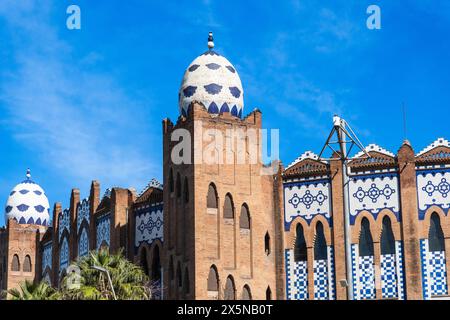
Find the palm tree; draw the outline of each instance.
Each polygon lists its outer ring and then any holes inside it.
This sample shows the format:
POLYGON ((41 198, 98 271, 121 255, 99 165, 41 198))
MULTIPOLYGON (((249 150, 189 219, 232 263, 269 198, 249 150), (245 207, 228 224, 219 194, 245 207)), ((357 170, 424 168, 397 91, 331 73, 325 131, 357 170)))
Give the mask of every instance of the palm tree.
POLYGON ((56 300, 60 298, 60 294, 47 283, 45 282, 36 283, 28 280, 26 280, 20 284, 19 288, 13 288, 8 291, 9 299, 14 300, 56 300))
POLYGON ((121 251, 117 254, 110 254, 108 249, 100 249, 102 250, 90 252, 88 256, 79 259, 69 268, 76 271, 67 273, 62 282, 62 293, 63 299, 102 300, 110 300, 114 299, 114 293, 118 300, 145 300, 150 298, 151 294, 148 284, 149 280, 143 270, 138 266, 129 261, 123 256, 121 251), (111 287, 107 273, 100 270, 106 270, 111 277, 111 281, 114 292, 111 287))

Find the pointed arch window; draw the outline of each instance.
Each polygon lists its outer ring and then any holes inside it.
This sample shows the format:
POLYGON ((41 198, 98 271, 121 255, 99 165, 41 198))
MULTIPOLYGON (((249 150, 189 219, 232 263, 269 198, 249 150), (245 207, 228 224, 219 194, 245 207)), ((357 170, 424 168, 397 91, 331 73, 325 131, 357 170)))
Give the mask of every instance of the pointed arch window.
POLYGON ((252 297, 250 287, 247 285, 246 284, 243 288, 242 295, 242 300, 252 300, 252 297))
POLYGON ((264 239, 265 249, 265 251, 266 255, 270 255, 271 251, 270 242, 270 236, 268 232, 267 231, 264 239))
POLYGON ((215 266, 214 265, 210 267, 210 269, 207 281, 207 290, 210 291, 218 291, 219 287, 219 279, 217 270, 215 266))
POLYGON ((395 254, 395 240, 392 228, 391 219, 387 216, 385 216, 382 221, 382 226, 381 241, 380 239, 381 245, 381 255, 388 255, 395 254))
POLYGON ((294 249, 294 261, 297 262, 303 261, 307 261, 307 249, 306 242, 304 234, 303 226, 299 223, 296 228, 296 237, 294 249))
POLYGON ((148 276, 149 275, 149 271, 147 259, 147 251, 145 247, 143 248, 142 248, 140 260, 140 264, 143 269, 144 273, 148 276))
POLYGON ((153 281, 159 281, 161 278, 161 269, 160 256, 159 247, 156 245, 153 250, 152 265, 152 273, 151 277, 153 281))
POLYGON ((230 194, 227 194, 225 197, 224 207, 224 211, 223 215, 225 219, 234 219, 234 208, 232 198, 230 194))
POLYGON ((240 221, 239 219, 240 228, 249 230, 250 228, 250 216, 249 211, 246 204, 243 204, 241 208, 240 221))
POLYGON ((216 190, 215 185, 211 183, 208 188, 207 201, 207 208, 212 208, 217 209, 218 207, 217 191, 216 190))
POLYGON ((233 277, 231 275, 227 278, 226 282, 224 296, 224 300, 234 300, 236 299, 235 294, 235 286, 233 277))
POLYGON ((266 300, 272 300, 272 292, 270 288, 270 287, 269 285, 266 291, 266 300))
POLYGON ((32 268, 31 259, 29 255, 26 255, 26 256, 24 260, 23 271, 26 272, 32 272, 32 268))
POLYGON ((12 261, 11 270, 14 271, 20 271, 20 262, 19 258, 17 254, 16 253, 13 257, 12 261))
POLYGON ((324 228, 322 223, 318 222, 316 226, 316 232, 314 246, 314 260, 327 260, 327 246, 324 233, 324 228))
POLYGON ((359 256, 372 256, 374 255, 374 251, 373 240, 370 229, 370 223, 368 219, 367 218, 363 218, 361 224, 361 230, 359 242, 359 256))
POLYGON ((441 225, 439 216, 436 212, 431 215, 430 222, 430 226, 428 238, 429 244, 429 251, 432 252, 440 252, 445 251, 445 243, 444 236, 441 225))

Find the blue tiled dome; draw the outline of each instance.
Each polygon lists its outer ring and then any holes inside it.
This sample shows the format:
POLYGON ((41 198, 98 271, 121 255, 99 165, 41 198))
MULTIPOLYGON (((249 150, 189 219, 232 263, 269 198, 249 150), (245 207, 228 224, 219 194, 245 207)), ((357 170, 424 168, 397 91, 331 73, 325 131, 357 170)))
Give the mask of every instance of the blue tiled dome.
POLYGON ((47 226, 49 222, 49 203, 44 191, 40 186, 31 180, 30 171, 28 170, 26 179, 14 187, 10 194, 5 207, 5 220, 14 219, 21 224, 33 224, 47 226))
POLYGON ((228 112, 237 117, 241 117, 243 110, 243 90, 240 78, 234 66, 224 57, 213 50, 214 45, 211 32, 208 41, 209 50, 195 59, 188 67, 185 72, 181 85, 179 93, 179 108, 181 114, 187 115, 189 106, 192 101, 197 101, 203 103, 209 113, 216 114, 223 112, 228 112))

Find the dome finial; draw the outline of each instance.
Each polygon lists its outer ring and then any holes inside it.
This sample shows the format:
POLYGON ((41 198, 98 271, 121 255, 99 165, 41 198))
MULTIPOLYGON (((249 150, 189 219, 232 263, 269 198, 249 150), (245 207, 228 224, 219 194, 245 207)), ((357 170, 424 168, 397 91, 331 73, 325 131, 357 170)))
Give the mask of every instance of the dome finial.
POLYGON ((213 33, 211 32, 209 32, 208 41, 208 47, 211 51, 214 47, 213 36, 213 33))
POLYGON ((30 180, 31 178, 31 172, 29 168, 27 168, 26 175, 27 179, 30 180))

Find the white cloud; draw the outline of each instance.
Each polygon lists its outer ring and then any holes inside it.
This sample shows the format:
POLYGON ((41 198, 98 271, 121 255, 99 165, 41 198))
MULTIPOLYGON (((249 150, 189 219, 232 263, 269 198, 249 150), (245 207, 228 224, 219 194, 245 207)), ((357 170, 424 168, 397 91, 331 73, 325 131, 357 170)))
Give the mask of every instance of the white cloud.
POLYGON ((105 73, 93 71, 92 66, 103 58, 93 51, 78 59, 72 58, 70 45, 58 36, 57 30, 49 23, 49 11, 44 7, 48 2, 40 3, 40 7, 35 7, 31 1, 20 1, 20 6, 12 6, 12 1, 5 1, 0 6, 0 15, 5 21, 12 38, 12 51, 16 64, 14 73, 2 74, 3 80, 0 84, 0 107, 3 106, 10 130, 18 142, 33 155, 45 163, 73 186, 88 189, 90 180, 98 178, 105 188, 113 185, 142 187, 154 175, 159 176, 160 167, 157 156, 159 152, 150 152, 159 130, 150 127, 151 119, 146 118, 149 99, 144 97, 144 101, 138 101, 133 97, 133 93, 124 91, 120 82, 105 73))

